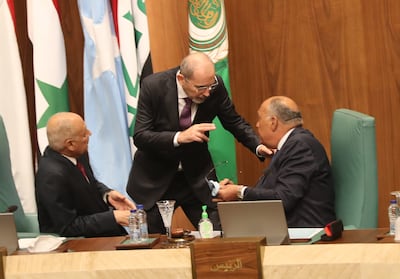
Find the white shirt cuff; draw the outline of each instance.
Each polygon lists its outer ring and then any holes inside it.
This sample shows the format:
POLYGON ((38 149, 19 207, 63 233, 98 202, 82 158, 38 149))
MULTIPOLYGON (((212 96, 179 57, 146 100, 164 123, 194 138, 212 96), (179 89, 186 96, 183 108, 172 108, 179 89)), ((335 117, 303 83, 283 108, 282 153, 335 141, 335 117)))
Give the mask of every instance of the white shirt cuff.
POLYGON ((177 147, 181 145, 178 143, 178 137, 181 132, 177 132, 174 137, 174 147, 177 147))
POLYGON ((257 146, 256 149, 256 155, 259 157, 264 158, 264 156, 259 154, 259 149, 261 148, 262 144, 261 144, 257 146))
POLYGON ((243 200, 245 189, 248 187, 246 186, 241 185, 237 194, 237 196, 239 200, 243 200))
POLYGON ((177 147, 181 145, 178 143, 178 137, 181 132, 177 132, 174 137, 173 139, 173 143, 174 147, 177 147))

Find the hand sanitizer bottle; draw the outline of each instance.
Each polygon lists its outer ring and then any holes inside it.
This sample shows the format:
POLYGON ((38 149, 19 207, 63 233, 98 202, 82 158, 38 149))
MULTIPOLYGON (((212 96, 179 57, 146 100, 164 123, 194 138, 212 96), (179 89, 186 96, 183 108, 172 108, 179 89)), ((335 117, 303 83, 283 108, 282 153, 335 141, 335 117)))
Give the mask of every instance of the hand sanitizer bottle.
POLYGON ((202 217, 199 222, 198 227, 199 227, 199 231, 201 238, 212 238, 213 236, 213 225, 209 218, 208 219, 208 214, 206 210, 208 206, 204 205, 202 207, 203 212, 202 213, 202 217))

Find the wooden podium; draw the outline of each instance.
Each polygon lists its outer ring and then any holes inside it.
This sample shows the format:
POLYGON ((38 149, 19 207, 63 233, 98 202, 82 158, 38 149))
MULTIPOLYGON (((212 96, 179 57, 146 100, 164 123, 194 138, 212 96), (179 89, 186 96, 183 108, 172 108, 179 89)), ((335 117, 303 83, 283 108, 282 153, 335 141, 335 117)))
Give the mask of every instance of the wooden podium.
POLYGON ((194 279, 201 279, 205 278, 209 279, 216 278, 263 278, 262 257, 266 243, 266 237, 254 237, 250 238, 224 238, 202 239, 196 240, 190 244, 192 273, 194 279))

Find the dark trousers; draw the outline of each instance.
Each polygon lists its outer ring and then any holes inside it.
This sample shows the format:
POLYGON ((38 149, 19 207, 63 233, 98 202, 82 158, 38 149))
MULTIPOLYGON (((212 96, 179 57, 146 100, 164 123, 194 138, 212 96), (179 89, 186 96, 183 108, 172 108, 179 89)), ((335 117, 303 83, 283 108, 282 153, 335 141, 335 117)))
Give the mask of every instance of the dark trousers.
MULTIPOLYGON (((175 209, 180 206, 197 231, 198 227, 198 223, 201 218, 202 208, 202 203, 194 194, 192 189, 187 182, 183 171, 177 172, 167 192, 162 196, 161 200, 175 200, 175 209)), ((147 217, 149 233, 160 233, 165 234, 166 232, 160 213, 156 204, 147 211, 147 217)), ((207 207, 207 211, 210 219, 213 222, 214 230, 221 230, 218 213, 216 209, 207 207)))

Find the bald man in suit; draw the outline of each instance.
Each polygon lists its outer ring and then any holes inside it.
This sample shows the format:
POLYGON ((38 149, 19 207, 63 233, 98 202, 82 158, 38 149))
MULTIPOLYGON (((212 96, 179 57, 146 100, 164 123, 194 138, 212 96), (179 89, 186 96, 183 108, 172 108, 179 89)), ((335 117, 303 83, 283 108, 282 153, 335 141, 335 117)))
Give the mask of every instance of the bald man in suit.
POLYGON ((297 104, 291 99, 285 96, 273 96, 262 103, 258 111, 258 121, 256 126, 263 143, 270 148, 276 151, 269 166, 254 187, 248 187, 241 185, 232 185, 223 182, 218 194, 220 198, 226 201, 233 200, 277 200, 282 200, 285 210, 287 221, 289 227, 323 227, 330 222, 335 220, 334 201, 334 191, 330 164, 324 148, 320 142, 316 139, 310 131, 302 127, 303 119, 297 104))
POLYGON ((130 209, 135 208, 133 202, 118 192, 109 188, 95 178, 89 164, 87 153, 90 132, 86 127, 85 123, 79 115, 69 112, 63 112, 53 115, 49 120, 47 126, 47 133, 49 144, 40 160, 35 179, 35 190, 38 209, 38 216, 41 233, 53 233, 63 236, 79 236, 90 237, 126 235, 127 233, 123 226, 127 226, 130 209))

